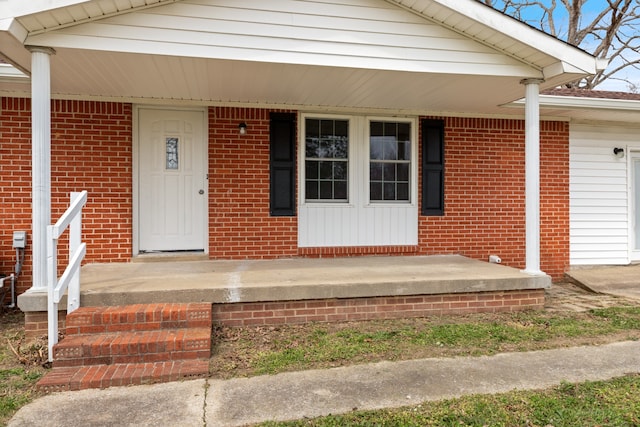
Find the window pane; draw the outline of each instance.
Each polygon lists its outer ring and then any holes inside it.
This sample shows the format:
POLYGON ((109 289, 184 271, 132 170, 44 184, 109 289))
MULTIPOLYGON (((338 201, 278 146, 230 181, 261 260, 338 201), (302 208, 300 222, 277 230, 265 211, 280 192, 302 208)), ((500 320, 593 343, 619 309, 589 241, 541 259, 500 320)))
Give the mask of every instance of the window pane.
POLYGON ((384 125, 384 135, 387 136, 391 136, 395 139, 397 132, 397 123, 391 122, 385 122, 384 125))
POLYGON ((348 188, 347 181, 335 181, 334 184, 334 193, 333 198, 337 200, 340 199, 346 200, 348 195, 347 188, 348 188))
POLYGON ((332 181, 320 181, 320 199, 326 200, 330 200, 333 199, 333 185, 332 181))
POLYGON ((384 159, 387 160, 396 160, 397 158, 397 144, 395 138, 387 137, 384 141, 384 159))
POLYGON ((306 119, 305 122, 306 136, 308 137, 312 137, 319 138, 320 134, 320 121, 317 119, 306 119))
POLYGON ((334 141, 333 148, 331 152, 332 154, 330 157, 342 159, 348 159, 348 139, 345 137, 340 137, 334 141))
POLYGON ((371 123, 370 121, 370 136, 373 137, 384 136, 383 131, 383 123, 381 122, 372 121, 371 123))
POLYGON ((370 142, 370 160, 383 160, 383 138, 379 137, 371 137, 370 142))
POLYGON ((400 182, 408 182, 409 180, 409 166, 411 166, 407 163, 402 163, 397 165, 397 180, 400 182))
POLYGON ((399 142, 398 145, 398 160, 410 160, 411 156, 411 146, 410 142, 399 142))
POLYGON ((318 162, 314 161, 306 161, 305 166, 305 172, 306 178, 307 180, 311 179, 315 179, 319 178, 319 167, 318 162))
POLYGON ((394 181, 396 180, 395 169, 395 163, 384 163, 383 165, 384 173, 383 177, 384 181, 394 181))
POLYGON ((318 187, 318 182, 313 180, 308 180, 308 178, 306 182, 305 189, 306 199, 311 200, 315 200, 319 198, 318 187))
POLYGON ((370 163, 370 180, 374 181, 378 181, 382 180, 383 172, 383 164, 381 163, 370 163))
POLYGON ((334 179, 339 180, 346 180, 348 179, 347 170, 347 163, 345 162, 334 162, 334 176, 333 174, 334 179))
POLYGON ((370 185, 370 200, 377 201, 383 200, 382 199, 382 183, 380 182, 371 182, 370 185))
POLYGON ((395 185, 395 183, 384 183, 383 188, 384 193, 383 198, 385 200, 396 200, 395 185))
POLYGON ((166 170, 178 170, 178 138, 166 138, 166 170))
POLYGON ((407 142, 409 142, 411 138, 410 137, 410 124, 408 123, 398 123, 398 128, 397 137, 398 141, 407 142))
POLYGON ((322 161, 317 163, 319 163, 319 170, 320 168, 319 177, 321 179, 328 180, 332 179, 333 175, 333 168, 332 166, 333 162, 329 161, 322 161))
POLYGON ((409 199, 409 187, 408 183, 398 183, 397 186, 397 192, 396 196, 397 198, 396 200, 408 201, 409 199))
POLYGON ((334 121, 332 120, 322 120, 320 126, 320 136, 323 138, 334 136, 334 121))
POLYGON ((343 139, 348 139, 348 121, 346 120, 336 120, 334 121, 335 125, 335 135, 341 137, 345 138, 343 139))

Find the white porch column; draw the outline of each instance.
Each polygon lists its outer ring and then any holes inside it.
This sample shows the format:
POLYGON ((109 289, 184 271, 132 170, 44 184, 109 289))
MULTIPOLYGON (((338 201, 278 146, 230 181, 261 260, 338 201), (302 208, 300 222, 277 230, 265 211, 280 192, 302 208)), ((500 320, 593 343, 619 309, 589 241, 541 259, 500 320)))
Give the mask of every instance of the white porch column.
POLYGON ((51 223, 51 103, 50 76, 50 55, 55 54, 54 50, 48 47, 26 46, 31 53, 31 97, 32 119, 32 246, 33 268, 33 284, 30 292, 47 292, 46 229, 51 223))
POLYGON ((540 270, 540 124, 539 101, 539 84, 543 81, 538 79, 525 79, 521 83, 525 85, 525 151, 526 211, 526 266, 524 272, 533 275, 541 275, 545 274, 540 270))

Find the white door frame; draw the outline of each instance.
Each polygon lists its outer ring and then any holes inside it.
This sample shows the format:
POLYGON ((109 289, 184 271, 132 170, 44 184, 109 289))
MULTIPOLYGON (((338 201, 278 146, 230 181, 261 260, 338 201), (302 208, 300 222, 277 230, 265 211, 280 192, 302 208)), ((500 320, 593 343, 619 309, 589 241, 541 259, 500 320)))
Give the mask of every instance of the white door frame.
MULTIPOLYGON (((133 177, 132 182, 133 189, 132 200, 132 246, 133 256, 139 255, 140 247, 139 231, 140 211, 140 200, 139 196, 140 184, 139 180, 140 168, 140 141, 139 134, 140 130, 139 121, 139 113, 141 109, 173 110, 178 111, 195 111, 203 113, 204 139, 202 157, 205 168, 205 185, 208 187, 208 138, 209 133, 207 108, 192 108, 175 106, 141 105, 133 105, 133 122, 132 131, 133 135, 132 160, 133 163, 132 168, 133 177)), ((209 232, 208 221, 209 217, 208 208, 209 204, 207 200, 204 205, 203 222, 204 220, 203 228, 205 235, 204 253, 208 255, 209 249, 209 232)), ((209 198, 209 189, 205 188, 205 197, 209 198)))

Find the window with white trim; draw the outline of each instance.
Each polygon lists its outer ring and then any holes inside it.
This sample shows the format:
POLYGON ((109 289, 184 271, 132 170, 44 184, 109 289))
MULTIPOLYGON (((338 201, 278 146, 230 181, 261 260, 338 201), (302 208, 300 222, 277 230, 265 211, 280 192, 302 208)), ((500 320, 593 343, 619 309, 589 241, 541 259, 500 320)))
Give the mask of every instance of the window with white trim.
POLYGON ((411 186, 411 124, 406 122, 371 120, 369 126, 369 198, 370 202, 410 202, 411 186))
POLYGON ((335 201, 344 202, 348 201, 349 151, 349 120, 325 118, 305 118, 305 201, 335 201))

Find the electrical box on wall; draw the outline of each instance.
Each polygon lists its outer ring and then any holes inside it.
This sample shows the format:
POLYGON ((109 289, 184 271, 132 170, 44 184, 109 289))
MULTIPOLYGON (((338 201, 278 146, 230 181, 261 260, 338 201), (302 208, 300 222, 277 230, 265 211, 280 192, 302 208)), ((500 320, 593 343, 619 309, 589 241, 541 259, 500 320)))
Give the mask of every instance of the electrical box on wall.
POLYGON ((20 249, 24 249, 26 246, 26 231, 14 231, 13 236, 13 248, 20 249))

